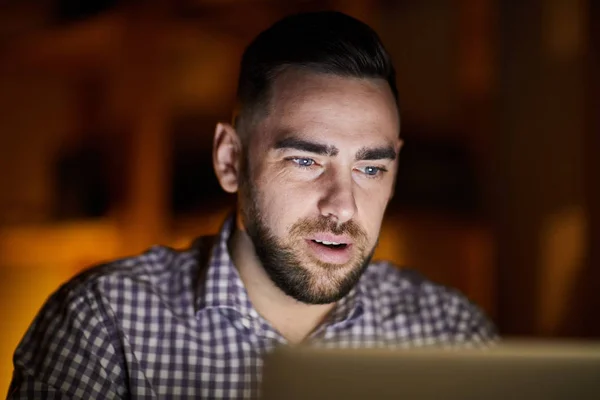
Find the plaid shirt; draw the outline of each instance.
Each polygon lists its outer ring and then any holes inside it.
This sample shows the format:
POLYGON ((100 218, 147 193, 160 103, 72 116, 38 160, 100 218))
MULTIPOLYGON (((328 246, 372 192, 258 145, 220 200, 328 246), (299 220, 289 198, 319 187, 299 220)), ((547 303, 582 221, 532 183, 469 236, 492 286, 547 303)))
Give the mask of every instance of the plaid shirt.
MULTIPOLYGON (((230 218, 224 225, 213 246, 202 246, 202 239, 188 250, 179 251, 157 246, 140 256, 121 260, 90 269, 64 285, 48 299, 14 353, 15 370, 8 398, 65 399, 127 398, 141 399, 192 398, 252 398, 258 395, 263 355, 286 341, 253 307, 227 249, 227 241, 234 222, 230 218)), ((352 292, 338 303, 327 321, 308 338, 312 344, 328 347, 445 345, 482 344, 495 338, 495 330, 479 309, 458 293, 425 280, 413 272, 398 269, 388 263, 380 262, 371 264, 352 292)))

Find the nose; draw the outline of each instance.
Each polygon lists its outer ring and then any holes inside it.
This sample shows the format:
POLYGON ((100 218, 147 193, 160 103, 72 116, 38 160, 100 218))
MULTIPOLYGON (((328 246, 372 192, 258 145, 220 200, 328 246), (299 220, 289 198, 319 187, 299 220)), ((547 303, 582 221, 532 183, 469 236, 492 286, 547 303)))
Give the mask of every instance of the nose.
POLYGON ((357 212, 357 208, 353 190, 352 176, 333 171, 330 171, 329 178, 322 182, 324 189, 322 197, 319 200, 318 207, 321 215, 336 220, 339 225, 352 219, 357 212))

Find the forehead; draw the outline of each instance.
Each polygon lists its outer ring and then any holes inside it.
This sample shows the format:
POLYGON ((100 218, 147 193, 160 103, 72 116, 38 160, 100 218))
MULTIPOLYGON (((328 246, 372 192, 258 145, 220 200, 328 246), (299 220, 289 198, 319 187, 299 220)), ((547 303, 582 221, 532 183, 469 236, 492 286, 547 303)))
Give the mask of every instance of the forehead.
POLYGON ((260 124, 260 141, 266 146, 286 135, 293 134, 322 141, 353 142, 362 145, 372 143, 395 142, 399 134, 399 119, 395 100, 387 82, 381 79, 369 79, 340 76, 296 70, 283 72, 277 79, 272 86, 268 112, 260 124))

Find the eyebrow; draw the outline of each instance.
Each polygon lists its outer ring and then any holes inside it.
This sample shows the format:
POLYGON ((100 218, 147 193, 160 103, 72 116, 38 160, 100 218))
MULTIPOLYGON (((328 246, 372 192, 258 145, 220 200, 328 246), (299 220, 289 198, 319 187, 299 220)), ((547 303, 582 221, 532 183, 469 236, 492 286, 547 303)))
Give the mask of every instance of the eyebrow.
POLYGON ((382 160, 386 159, 394 161, 398 155, 392 146, 384 146, 382 147, 370 148, 364 147, 359 150, 356 154, 355 159, 356 161, 367 160, 382 160))
POLYGON ((335 146, 323 144, 306 140, 300 139, 293 137, 289 137, 281 140, 275 143, 274 148, 277 149, 291 149, 313 153, 320 155, 329 156, 335 156, 340 152, 335 146))
MULTIPOLYGON (((279 150, 282 149, 290 149, 308 152, 320 155, 334 157, 339 153, 339 149, 332 145, 327 145, 294 137, 287 137, 275 143, 274 148, 279 150)), ((382 160, 386 159, 391 160, 396 160, 397 154, 392 146, 383 146, 372 148, 364 147, 358 150, 355 156, 355 161, 372 160, 382 160)))

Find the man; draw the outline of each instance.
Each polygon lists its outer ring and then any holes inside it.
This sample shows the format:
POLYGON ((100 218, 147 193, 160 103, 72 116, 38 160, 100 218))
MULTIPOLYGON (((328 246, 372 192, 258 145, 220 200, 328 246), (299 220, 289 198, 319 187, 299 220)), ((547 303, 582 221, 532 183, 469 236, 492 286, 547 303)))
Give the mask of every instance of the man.
POLYGON ((213 152, 214 169, 224 191, 238 194, 237 212, 227 220, 216 239, 201 238, 186 252, 156 246, 144 254, 92 269, 65 284, 47 301, 14 354, 15 370, 9 398, 247 398, 257 396, 263 355, 278 345, 303 342, 321 346, 403 346, 437 344, 449 346, 484 343, 495 337, 494 330, 481 312, 461 295, 383 262, 370 264, 387 204, 392 196, 401 142, 394 66, 375 33, 367 25, 337 12, 303 14, 285 18, 258 36, 243 54, 238 90, 238 105, 233 125, 217 124, 213 152))

